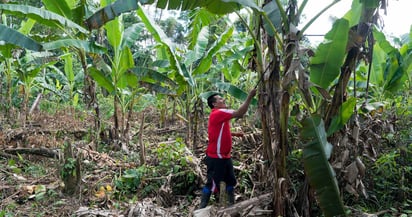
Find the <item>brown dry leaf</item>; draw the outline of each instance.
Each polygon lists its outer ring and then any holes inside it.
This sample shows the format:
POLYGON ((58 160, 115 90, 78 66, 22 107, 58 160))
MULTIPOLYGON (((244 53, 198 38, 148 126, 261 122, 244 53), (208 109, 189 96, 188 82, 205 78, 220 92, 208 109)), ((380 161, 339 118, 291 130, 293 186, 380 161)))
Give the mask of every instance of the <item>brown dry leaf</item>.
POLYGON ((99 190, 95 193, 95 196, 100 199, 102 199, 106 197, 106 192, 104 191, 106 191, 104 187, 105 186, 101 186, 99 190))
POLYGON ((356 159, 356 163, 357 167, 359 170, 360 177, 363 177, 365 175, 366 167, 362 161, 359 156, 356 159))
POLYGON ((24 186, 22 187, 25 192, 29 194, 34 194, 36 189, 36 185, 27 185, 29 186, 24 186))
POLYGON ((349 166, 347 166, 345 170, 346 170, 346 172, 345 176, 346 180, 348 180, 349 183, 354 183, 354 181, 355 181, 357 177, 359 172, 358 168, 356 164, 356 162, 352 162, 349 166))
POLYGON ((345 189, 346 191, 356 196, 357 198, 359 195, 355 189, 350 184, 346 184, 345 189))

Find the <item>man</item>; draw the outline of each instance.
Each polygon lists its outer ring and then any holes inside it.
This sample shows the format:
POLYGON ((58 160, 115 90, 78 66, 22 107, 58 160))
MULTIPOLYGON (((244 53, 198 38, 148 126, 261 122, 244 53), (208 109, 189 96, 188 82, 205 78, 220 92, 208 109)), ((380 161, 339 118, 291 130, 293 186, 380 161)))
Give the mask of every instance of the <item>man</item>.
POLYGON ((219 183, 223 180, 226 184, 226 189, 228 196, 229 205, 234 205, 234 188, 237 182, 235 176, 231 158, 232 140, 232 135, 237 136, 231 133, 230 128, 230 120, 233 118, 242 118, 247 111, 252 99, 256 94, 256 89, 251 90, 243 104, 236 110, 228 109, 225 103, 225 99, 217 94, 213 94, 207 99, 208 105, 212 110, 209 117, 208 128, 208 137, 209 141, 206 153, 205 163, 207 166, 207 182, 203 188, 202 193, 200 208, 203 208, 207 206, 212 193, 217 193, 219 190, 219 183))

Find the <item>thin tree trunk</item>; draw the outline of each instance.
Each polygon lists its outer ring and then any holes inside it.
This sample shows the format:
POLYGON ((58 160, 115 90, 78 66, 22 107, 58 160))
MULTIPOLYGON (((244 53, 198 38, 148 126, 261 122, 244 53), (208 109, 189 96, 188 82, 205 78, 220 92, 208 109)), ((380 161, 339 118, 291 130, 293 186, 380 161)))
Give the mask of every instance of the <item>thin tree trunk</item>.
POLYGON ((141 121, 139 133, 140 152, 140 161, 141 165, 142 165, 146 164, 146 160, 145 162, 146 157, 145 144, 143 142, 143 134, 145 118, 145 113, 143 110, 141 113, 141 121))

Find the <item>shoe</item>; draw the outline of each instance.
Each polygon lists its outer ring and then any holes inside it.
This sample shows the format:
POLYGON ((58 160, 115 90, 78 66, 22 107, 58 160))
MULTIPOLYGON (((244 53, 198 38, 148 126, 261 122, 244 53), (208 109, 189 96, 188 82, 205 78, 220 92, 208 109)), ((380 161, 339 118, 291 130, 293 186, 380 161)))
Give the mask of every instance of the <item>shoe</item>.
POLYGON ((229 206, 233 205, 235 202, 235 195, 234 188, 230 186, 229 185, 226 189, 227 193, 228 203, 229 206))
POLYGON ((211 191, 205 187, 204 187, 202 191, 201 202, 199 208, 200 209, 205 208, 208 204, 210 199, 211 193, 211 191))

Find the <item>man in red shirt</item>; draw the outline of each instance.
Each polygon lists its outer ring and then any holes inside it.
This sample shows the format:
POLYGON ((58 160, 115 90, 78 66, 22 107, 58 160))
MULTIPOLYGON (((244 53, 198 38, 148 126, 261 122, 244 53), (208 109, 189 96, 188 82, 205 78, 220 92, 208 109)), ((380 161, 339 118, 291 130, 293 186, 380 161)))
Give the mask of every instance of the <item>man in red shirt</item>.
POLYGON ((252 99, 256 94, 256 89, 252 89, 249 93, 246 100, 244 102, 237 110, 228 109, 225 103, 225 99, 220 96, 221 95, 215 94, 211 95, 208 99, 208 105, 212 110, 209 117, 208 128, 208 134, 209 142, 206 151, 205 163, 207 166, 207 182, 203 188, 202 193, 200 208, 207 207, 211 194, 219 191, 219 183, 223 180, 226 184, 226 190, 228 194, 228 200, 230 205, 234 204, 234 188, 237 182, 235 176, 231 158, 232 140, 232 136, 242 136, 242 134, 231 133, 230 128, 230 120, 233 118, 242 118, 247 111, 252 99))

